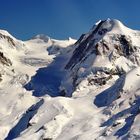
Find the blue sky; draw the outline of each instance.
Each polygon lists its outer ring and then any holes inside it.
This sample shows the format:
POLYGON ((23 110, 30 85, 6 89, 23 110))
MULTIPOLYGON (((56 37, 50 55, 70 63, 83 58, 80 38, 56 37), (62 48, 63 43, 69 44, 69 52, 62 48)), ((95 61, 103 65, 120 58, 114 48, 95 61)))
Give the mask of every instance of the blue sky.
POLYGON ((28 39, 37 34, 41 34, 42 33, 47 35, 53 38, 60 39, 65 39, 70 36, 74 38, 78 38, 81 34, 86 32, 92 27, 94 23, 101 19, 112 18, 118 19, 122 21, 126 25, 134 29, 140 29, 140 0, 0 0, 0 28, 7 30, 16 37, 24 40, 28 39))

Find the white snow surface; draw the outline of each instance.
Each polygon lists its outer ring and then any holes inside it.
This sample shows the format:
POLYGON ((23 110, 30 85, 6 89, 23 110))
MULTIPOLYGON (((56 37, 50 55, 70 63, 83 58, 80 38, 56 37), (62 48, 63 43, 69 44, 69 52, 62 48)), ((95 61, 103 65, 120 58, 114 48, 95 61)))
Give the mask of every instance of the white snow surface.
MULTIPOLYGON (((110 61, 109 55, 88 55, 88 58, 81 63, 77 65, 78 69, 76 77, 77 77, 76 86, 71 94, 73 97, 59 96, 63 93, 58 90, 69 89, 72 85, 72 74, 76 71, 63 69, 64 68, 72 56, 75 49, 75 44, 76 40, 70 38, 67 40, 56 40, 44 35, 38 35, 30 40, 26 41, 20 41, 15 38, 6 31, 0 30, 1 34, 8 36, 15 41, 14 45, 10 43, 4 38, 0 38, 0 52, 3 52, 4 56, 11 60, 12 64, 11 66, 7 66, 0 63, 0 73, 2 81, 0 83, 0 140, 62 140, 114 140, 118 139, 127 140, 127 139, 131 140, 140 139, 139 107, 140 105, 140 65, 134 61, 133 56, 139 58, 140 56, 139 52, 137 51, 129 58, 122 56, 118 56, 117 52, 114 52, 117 59, 110 61), (103 71, 112 71, 117 67, 120 71, 122 68, 124 73, 119 75, 115 74, 110 75, 103 71), (105 77, 108 79, 105 84, 101 85, 94 81, 94 79, 105 77)), ((107 19, 100 29, 106 28, 109 31, 103 36, 96 36, 99 40, 103 39, 110 45, 110 49, 113 50, 114 41, 112 37, 114 35, 125 35, 129 36, 133 46, 136 46, 139 51, 140 43, 140 32, 138 31, 132 30, 124 26, 120 21, 116 20, 107 19)), ((99 21, 89 33, 87 33, 85 38, 92 32, 101 21, 99 21)))

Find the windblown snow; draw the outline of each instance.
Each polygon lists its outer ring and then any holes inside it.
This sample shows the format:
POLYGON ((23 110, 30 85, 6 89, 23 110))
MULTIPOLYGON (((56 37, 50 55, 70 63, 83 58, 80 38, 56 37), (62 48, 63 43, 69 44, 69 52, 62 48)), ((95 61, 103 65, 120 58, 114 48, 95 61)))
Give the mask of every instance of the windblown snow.
POLYGON ((71 38, 64 40, 56 40, 42 34, 38 35, 27 41, 22 41, 15 38, 6 31, 0 29, 0 115, 0 140, 32 140, 115 140, 119 139, 124 140, 133 140, 140 139, 140 66, 140 31, 133 30, 123 25, 120 21, 113 19, 108 19, 106 20, 97 22, 90 30, 88 33, 82 35, 77 41, 71 38))

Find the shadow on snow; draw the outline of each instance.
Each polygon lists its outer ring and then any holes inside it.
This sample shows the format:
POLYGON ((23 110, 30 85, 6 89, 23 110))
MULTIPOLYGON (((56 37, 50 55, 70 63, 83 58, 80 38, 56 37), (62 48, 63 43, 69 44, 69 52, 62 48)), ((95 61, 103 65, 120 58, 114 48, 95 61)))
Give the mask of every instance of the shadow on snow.
POLYGON ((122 89, 124 85, 125 81, 125 76, 126 78, 125 74, 123 75, 116 81, 114 85, 105 90, 96 96, 95 101, 94 99, 94 104, 98 107, 103 107, 109 105, 115 100, 120 97, 120 92, 122 89))
POLYGON ((47 94, 53 97, 59 96, 63 96, 60 93, 59 88, 64 77, 66 73, 66 71, 64 69, 65 63, 67 62, 68 58, 68 56, 64 55, 59 55, 55 58, 54 58, 53 62, 46 67, 44 68, 40 68, 37 72, 31 79, 31 81, 24 86, 26 89, 27 90, 33 90, 33 95, 37 97, 40 97, 47 94))
POLYGON ((109 127, 113 125, 115 121, 116 120, 117 120, 126 115, 127 116, 128 114, 132 114, 130 115, 125 119, 125 123, 124 126, 117 130, 117 132, 113 135, 120 137, 125 135, 126 136, 122 139, 127 139, 127 135, 126 135, 129 131, 130 130, 132 125, 133 125, 135 117, 137 116, 138 113, 139 115, 140 100, 140 98, 136 99, 134 103, 131 107, 124 110, 114 115, 101 125, 101 127, 105 127, 105 126, 109 127))
POLYGON ((42 98, 41 100, 34 105, 33 105, 27 110, 25 114, 24 113, 21 119, 20 119, 16 125, 12 128, 8 134, 8 136, 4 139, 7 140, 13 140, 13 139, 18 137, 22 131, 23 131, 29 127, 29 122, 37 112, 40 107, 44 102, 44 101, 42 98))

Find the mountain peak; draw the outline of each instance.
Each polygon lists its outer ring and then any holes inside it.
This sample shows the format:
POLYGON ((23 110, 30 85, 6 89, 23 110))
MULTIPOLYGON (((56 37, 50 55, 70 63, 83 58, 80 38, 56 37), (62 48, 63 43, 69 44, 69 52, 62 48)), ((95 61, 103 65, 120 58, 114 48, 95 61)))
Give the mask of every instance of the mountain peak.
POLYGON ((76 48, 74 52, 73 51, 73 55, 69 62, 66 66, 66 69, 72 68, 79 63, 79 64, 88 58, 90 53, 91 54, 97 56, 105 56, 110 57, 107 55, 113 55, 115 59, 115 57, 114 54, 119 56, 123 55, 125 57, 130 57, 130 54, 134 53, 136 49, 138 51, 139 48, 134 47, 137 46, 138 46, 139 42, 138 37, 139 39, 139 32, 137 31, 132 30, 123 25, 119 20, 113 19, 106 19, 108 20, 103 20, 96 23, 92 29, 87 33, 82 35, 76 43, 76 48), (137 35, 137 39, 136 37, 137 35))
POLYGON ((92 30, 92 32, 96 30, 97 31, 98 30, 99 35, 101 35, 108 32, 120 33, 121 31, 121 33, 126 32, 128 32, 130 29, 125 26, 122 22, 116 19, 111 19, 109 18, 105 20, 100 20, 96 23, 95 24, 92 29, 91 32, 92 30))
POLYGON ((47 41, 51 38, 44 34, 39 34, 35 36, 31 39, 40 39, 44 41, 45 42, 49 42, 47 41))
POLYGON ((0 34, 4 36, 8 36, 14 40, 16 40, 16 38, 11 35, 8 31, 0 29, 0 34))

